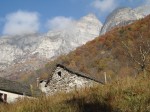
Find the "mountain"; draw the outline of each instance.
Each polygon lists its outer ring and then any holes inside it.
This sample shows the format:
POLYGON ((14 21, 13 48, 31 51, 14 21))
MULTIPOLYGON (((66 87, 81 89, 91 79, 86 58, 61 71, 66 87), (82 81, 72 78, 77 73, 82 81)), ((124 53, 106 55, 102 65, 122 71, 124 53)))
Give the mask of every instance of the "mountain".
POLYGON ((97 19, 95 15, 91 14, 88 15, 82 18, 78 21, 76 21, 73 25, 72 29, 68 29, 58 30, 49 31, 45 36, 45 38, 41 41, 39 46, 38 47, 34 52, 35 53, 39 53, 40 56, 45 56, 43 57, 50 58, 55 57, 61 54, 67 53, 72 50, 73 50, 77 47, 82 45, 91 40, 92 40, 99 35, 99 32, 102 26, 102 23, 97 19))
POLYGON ((67 55, 61 56, 55 60, 52 61, 46 64, 46 67, 40 70, 42 72, 39 74, 46 74, 46 73, 50 75, 53 69, 51 69, 55 64, 59 63, 63 65, 76 71, 80 71, 87 74, 92 75, 92 77, 94 77, 98 80, 104 80, 104 73, 108 74, 107 75, 108 80, 111 80, 117 77, 123 77, 127 75, 130 75, 135 77, 139 74, 143 74, 143 67, 148 73, 150 66, 150 51, 150 36, 149 38, 150 32, 150 16, 148 16, 135 22, 132 24, 121 27, 116 28, 108 32, 104 35, 100 36, 71 52, 67 55), (144 62, 143 59, 143 55, 144 57, 144 62))
POLYGON ((133 10, 140 14, 144 16, 146 16, 150 14, 150 5, 143 5, 145 6, 141 6, 133 10))
POLYGON ((136 20, 138 20, 142 18, 143 18, 149 14, 150 14, 150 6, 140 6, 142 7, 138 7, 134 9, 128 8, 120 8, 113 11, 107 18, 102 28, 100 33, 101 35, 106 33, 106 32, 111 30, 113 28, 117 26, 122 26, 132 23, 136 20))
MULTIPOLYGON (((1 76, 14 77, 18 77, 20 73, 21 74, 29 74, 25 72, 30 72, 39 68, 43 67, 47 61, 52 60, 54 60, 59 56, 63 54, 67 54, 71 51, 75 50, 78 47, 83 45, 87 42, 92 40, 96 37, 105 33, 117 26, 123 26, 134 22, 135 21, 145 17, 145 16, 149 14, 149 6, 142 6, 135 9, 127 8, 120 8, 113 11, 108 17, 104 25, 102 27, 102 23, 98 20, 94 14, 88 14, 88 15, 81 18, 77 21, 74 21, 71 27, 69 28, 58 30, 51 30, 44 34, 31 34, 27 35, 7 36, 2 36, 0 39, 0 70, 1 76)), ((84 56, 89 55, 88 53, 84 56)))
POLYGON ((4 36, 0 38, 0 55, 1 53, 0 59, 0 63, 1 77, 3 73, 4 74, 8 76, 17 69, 16 70, 16 74, 18 71, 22 71, 23 69, 28 70, 34 70, 38 68, 37 63, 38 63, 39 67, 41 62, 45 60, 53 59, 57 57, 62 54, 65 54, 73 50, 77 47, 82 45, 98 36, 101 28, 102 27, 102 23, 97 19, 95 15, 91 14, 88 15, 83 17, 79 20, 74 22, 73 27, 69 29, 56 30, 52 30, 47 33, 43 34, 34 34, 24 35, 8 36, 4 36), (29 66, 31 63, 31 67, 24 67, 22 65, 27 64, 28 61, 29 66), (9 68, 9 74, 7 69, 5 68, 9 68), (20 68, 16 67, 19 63, 19 67, 20 68), (23 67, 21 68, 20 67, 21 65, 23 67), (15 69, 14 70, 14 65, 15 67, 15 69))

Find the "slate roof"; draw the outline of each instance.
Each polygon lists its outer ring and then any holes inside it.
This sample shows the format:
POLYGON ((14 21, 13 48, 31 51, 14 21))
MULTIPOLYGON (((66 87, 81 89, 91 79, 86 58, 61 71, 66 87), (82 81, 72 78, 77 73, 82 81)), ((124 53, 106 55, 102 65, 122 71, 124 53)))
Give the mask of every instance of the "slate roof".
POLYGON ((5 79, 1 77, 0 78, 0 90, 6 91, 9 92, 18 94, 23 95, 24 94, 28 96, 31 96, 32 94, 30 88, 30 86, 23 84, 22 84, 18 82, 13 81, 5 79))
MULTIPOLYGON (((103 84, 105 83, 101 81, 96 79, 96 78, 81 72, 76 71, 66 67, 67 66, 65 66, 61 64, 57 64, 55 69, 54 70, 58 67, 60 67, 69 72, 78 76, 86 78, 94 81, 99 83, 103 84)), ((48 84, 50 82, 51 78, 48 79, 46 84, 48 84)))

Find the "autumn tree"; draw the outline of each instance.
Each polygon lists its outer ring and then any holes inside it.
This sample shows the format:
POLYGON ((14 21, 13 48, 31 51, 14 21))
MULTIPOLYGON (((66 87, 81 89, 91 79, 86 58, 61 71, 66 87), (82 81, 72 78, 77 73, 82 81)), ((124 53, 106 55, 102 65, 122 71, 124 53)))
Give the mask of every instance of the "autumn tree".
POLYGON ((131 42, 128 42, 122 41, 123 48, 125 49, 125 53, 128 58, 130 59, 132 64, 137 71, 138 69, 138 72, 142 71, 146 76, 146 72, 149 71, 150 71, 149 67, 150 65, 150 39, 148 38, 144 38, 143 35, 139 35, 139 37, 131 42))

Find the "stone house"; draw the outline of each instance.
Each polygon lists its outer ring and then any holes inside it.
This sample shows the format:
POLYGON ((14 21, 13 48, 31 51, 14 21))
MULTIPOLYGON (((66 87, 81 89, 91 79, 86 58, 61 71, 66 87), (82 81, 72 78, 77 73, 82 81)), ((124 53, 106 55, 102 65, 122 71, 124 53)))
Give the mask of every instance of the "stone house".
POLYGON ((18 82, 8 80, 0 77, 0 102, 5 102, 10 103, 15 101, 19 98, 30 97, 32 95, 31 92, 30 86, 22 84, 18 82))
POLYGON ((60 91, 67 92, 77 89, 83 88, 86 87, 90 87, 96 84, 102 84, 104 83, 100 81, 95 78, 92 77, 86 74, 72 70, 68 68, 63 65, 59 64, 58 63, 52 73, 52 77, 48 78, 50 79, 45 80, 41 80, 39 84, 39 88, 44 92, 48 94, 53 94, 60 91))

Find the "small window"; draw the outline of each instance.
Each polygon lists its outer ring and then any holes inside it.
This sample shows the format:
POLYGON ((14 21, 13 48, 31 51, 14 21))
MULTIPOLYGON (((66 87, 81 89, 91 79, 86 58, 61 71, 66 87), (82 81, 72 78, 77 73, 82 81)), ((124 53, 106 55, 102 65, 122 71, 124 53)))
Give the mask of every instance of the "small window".
POLYGON ((61 71, 59 71, 58 74, 61 78, 61 71))
POLYGON ((6 103, 7 101, 7 94, 4 94, 0 93, 0 102, 2 102, 6 103))

